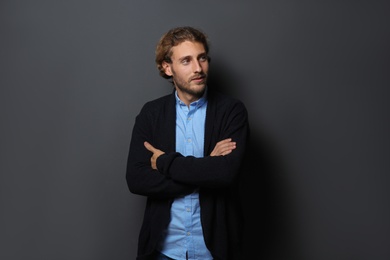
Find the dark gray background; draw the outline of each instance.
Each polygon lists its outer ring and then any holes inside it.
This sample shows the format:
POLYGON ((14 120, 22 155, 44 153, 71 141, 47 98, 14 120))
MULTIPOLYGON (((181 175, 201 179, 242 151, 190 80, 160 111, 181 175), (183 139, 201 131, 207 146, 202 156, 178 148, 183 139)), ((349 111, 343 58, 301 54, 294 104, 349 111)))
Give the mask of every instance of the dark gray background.
POLYGON ((171 91, 171 86, 159 76, 154 64, 154 47, 161 34, 174 26, 190 25, 203 29, 211 38, 211 84, 244 100, 249 112, 252 134, 249 168, 253 168, 243 177, 243 197, 246 221, 251 227, 246 233, 247 259, 305 259, 309 260, 390 259, 389 143, 389 74, 390 62, 389 5, 384 1, 128 1, 121 0, 101 1, 19 1, 3 0, 0 4, 0 174, 0 259, 9 260, 35 259, 78 260, 135 259, 138 234, 145 198, 129 193, 125 181, 125 172, 128 147, 135 117, 144 103, 171 91))

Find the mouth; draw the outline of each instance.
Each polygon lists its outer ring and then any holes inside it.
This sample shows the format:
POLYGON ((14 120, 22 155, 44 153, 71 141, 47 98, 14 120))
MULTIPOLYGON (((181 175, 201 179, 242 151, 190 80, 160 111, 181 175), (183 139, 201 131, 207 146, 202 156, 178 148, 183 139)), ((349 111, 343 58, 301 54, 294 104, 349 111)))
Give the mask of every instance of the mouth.
POLYGON ((198 76, 191 78, 191 81, 198 83, 203 83, 205 81, 206 77, 205 75, 200 75, 202 76, 198 76))

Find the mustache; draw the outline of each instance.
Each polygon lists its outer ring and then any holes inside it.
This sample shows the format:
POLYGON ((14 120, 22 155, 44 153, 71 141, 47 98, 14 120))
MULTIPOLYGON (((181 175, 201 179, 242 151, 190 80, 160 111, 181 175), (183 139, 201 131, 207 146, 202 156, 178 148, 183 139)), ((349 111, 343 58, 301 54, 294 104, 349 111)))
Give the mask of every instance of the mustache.
POLYGON ((201 78, 205 78, 208 76, 204 73, 199 73, 195 75, 190 78, 190 80, 192 80, 201 78))

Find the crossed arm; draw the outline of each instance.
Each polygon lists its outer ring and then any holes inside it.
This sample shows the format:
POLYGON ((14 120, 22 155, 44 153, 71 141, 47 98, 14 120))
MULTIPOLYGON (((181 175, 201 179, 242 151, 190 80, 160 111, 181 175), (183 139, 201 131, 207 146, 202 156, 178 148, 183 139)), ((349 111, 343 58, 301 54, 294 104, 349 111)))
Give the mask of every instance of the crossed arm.
MULTIPOLYGON (((210 155, 211 156, 224 156, 230 154, 236 147, 236 142, 233 142, 231 138, 227 138, 217 143, 210 155)), ((151 161, 151 165, 153 169, 157 169, 156 163, 157 159, 160 155, 164 154, 165 152, 158 149, 154 147, 149 143, 145 141, 144 145, 146 149, 153 153, 150 160, 151 161)))

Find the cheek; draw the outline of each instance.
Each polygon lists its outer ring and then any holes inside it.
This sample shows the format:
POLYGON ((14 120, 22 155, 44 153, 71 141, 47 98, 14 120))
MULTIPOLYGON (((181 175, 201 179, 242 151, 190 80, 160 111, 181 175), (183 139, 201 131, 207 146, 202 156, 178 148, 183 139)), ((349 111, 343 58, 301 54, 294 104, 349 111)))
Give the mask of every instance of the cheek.
POLYGON ((185 67, 177 70, 175 72, 178 77, 185 78, 189 76, 191 76, 192 72, 191 68, 188 66, 189 67, 185 67))
POLYGON ((209 68, 209 64, 207 63, 206 65, 205 63, 202 67, 203 72, 206 73, 207 73, 209 68))

